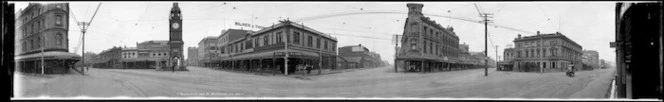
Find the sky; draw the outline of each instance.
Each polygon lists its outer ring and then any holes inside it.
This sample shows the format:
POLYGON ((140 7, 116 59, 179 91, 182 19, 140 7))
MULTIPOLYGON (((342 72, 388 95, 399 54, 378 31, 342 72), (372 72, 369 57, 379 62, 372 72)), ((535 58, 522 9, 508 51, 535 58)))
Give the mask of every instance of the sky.
MULTIPOLYGON (((248 23, 267 27, 284 19, 290 19, 337 38, 337 47, 360 44, 381 55, 382 59, 391 62, 394 58, 394 44, 391 39, 394 34, 402 34, 408 9, 406 4, 411 2, 178 2, 183 18, 183 36, 185 55, 187 59, 187 47, 196 47, 202 38, 209 36, 220 36, 222 29, 250 29, 256 31, 260 29, 233 25, 235 22, 248 23), (397 12, 383 14, 369 13, 376 12, 397 12), (358 13, 352 16, 344 14, 358 13), (302 18, 314 18, 304 20, 302 18)), ((615 40, 614 12, 616 2, 414 2, 424 4, 422 12, 443 27, 452 26, 459 39, 461 44, 468 44, 470 51, 484 51, 484 25, 477 22, 481 20, 477 11, 488 13, 493 13, 493 23, 488 28, 489 38, 488 51, 490 58, 496 58, 496 52, 502 58, 503 49, 509 45, 514 45, 513 41, 518 35, 527 36, 536 35, 532 32, 552 33, 560 32, 582 46, 584 50, 595 50, 599 52, 599 58, 615 62, 615 49, 609 47, 609 43, 615 40), (516 29, 532 33, 511 30, 506 28, 516 29), (457 19, 466 19, 476 22, 471 22, 457 19), (477 4, 480 10, 476 9, 475 4, 477 4), (498 45, 498 51, 494 47, 498 45)), ((85 51, 97 53, 115 46, 135 47, 137 42, 152 40, 168 40, 168 18, 173 2, 102 2, 98 12, 91 24, 86 35, 85 51)), ((70 2, 69 50, 80 54, 81 50, 78 46, 81 41, 81 32, 75 21, 89 21, 100 2, 70 2)), ((15 2, 16 11, 27 6, 27 2, 15 2)))

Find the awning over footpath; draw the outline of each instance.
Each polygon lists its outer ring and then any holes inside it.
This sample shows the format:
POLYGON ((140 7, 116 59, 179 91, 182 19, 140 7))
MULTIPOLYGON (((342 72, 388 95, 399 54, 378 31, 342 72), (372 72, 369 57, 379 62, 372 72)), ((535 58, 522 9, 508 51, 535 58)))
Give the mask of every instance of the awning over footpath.
POLYGON ((362 57, 341 57, 344 59, 348 62, 352 62, 359 63, 362 59, 362 57))
POLYGON ((129 58, 127 59, 122 59, 119 61, 124 62, 133 62, 148 61, 165 61, 169 59, 165 58, 129 58))
MULTIPOLYGON (((224 60, 237 60, 256 59, 261 59, 268 58, 266 59, 275 58, 283 58, 285 54, 284 51, 285 50, 278 50, 276 51, 271 51, 255 53, 251 53, 238 55, 234 55, 230 57, 220 59, 223 61, 224 60)), ((319 54, 310 52, 293 50, 289 50, 288 52, 289 54, 289 58, 318 58, 319 56, 319 54)))
POLYGON ((498 63, 498 64, 505 65, 512 65, 513 63, 505 61, 501 61, 499 62, 498 63))
POLYGON ((13 60, 20 61, 37 60, 41 60, 42 56, 46 60, 58 59, 59 60, 74 60, 79 61, 81 58, 81 56, 73 53, 57 51, 51 51, 47 52, 43 52, 32 54, 20 56, 16 56, 13 60))

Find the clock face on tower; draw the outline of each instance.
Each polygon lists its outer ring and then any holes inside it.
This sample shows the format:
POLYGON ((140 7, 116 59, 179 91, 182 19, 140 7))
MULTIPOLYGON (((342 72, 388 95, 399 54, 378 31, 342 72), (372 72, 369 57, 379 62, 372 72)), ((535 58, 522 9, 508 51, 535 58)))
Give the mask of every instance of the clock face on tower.
POLYGON ((173 23, 172 26, 173 29, 178 29, 180 27, 179 23, 173 23))

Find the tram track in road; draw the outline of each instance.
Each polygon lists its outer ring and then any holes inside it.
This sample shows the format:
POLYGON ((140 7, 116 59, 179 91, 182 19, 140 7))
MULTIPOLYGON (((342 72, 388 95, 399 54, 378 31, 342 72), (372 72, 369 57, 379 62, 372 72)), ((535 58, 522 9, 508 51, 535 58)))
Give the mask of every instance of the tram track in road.
POLYGON ((123 86, 128 86, 132 88, 133 90, 131 91, 133 91, 142 97, 147 97, 147 94, 139 87, 132 82, 130 81, 126 81, 118 79, 111 79, 117 82, 121 82, 119 83, 123 86), (125 85, 125 83, 127 83, 130 85, 125 85))

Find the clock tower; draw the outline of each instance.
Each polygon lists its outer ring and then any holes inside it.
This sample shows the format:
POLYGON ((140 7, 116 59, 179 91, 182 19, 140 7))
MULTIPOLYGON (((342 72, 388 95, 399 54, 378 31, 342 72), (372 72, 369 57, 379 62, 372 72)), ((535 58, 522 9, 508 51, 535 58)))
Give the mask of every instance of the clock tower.
POLYGON ((182 21, 182 17, 180 9, 178 6, 178 3, 173 3, 173 7, 171 9, 169 17, 169 39, 168 44, 170 49, 169 52, 169 58, 168 65, 171 67, 163 70, 183 71, 186 70, 184 66, 183 47, 184 42, 182 40, 182 30, 183 26, 182 21))

